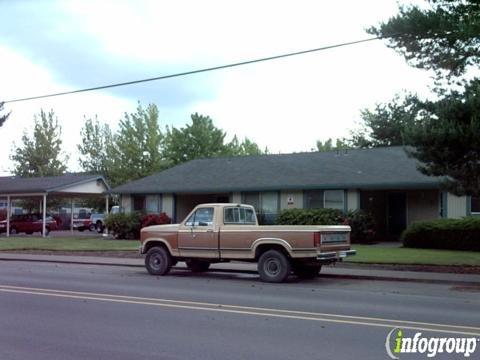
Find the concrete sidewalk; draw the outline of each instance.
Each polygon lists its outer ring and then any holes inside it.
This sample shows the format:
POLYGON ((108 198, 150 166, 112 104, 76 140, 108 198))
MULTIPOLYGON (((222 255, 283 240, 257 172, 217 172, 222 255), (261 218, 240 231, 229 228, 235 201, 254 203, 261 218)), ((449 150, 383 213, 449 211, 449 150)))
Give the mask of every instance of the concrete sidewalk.
MULTIPOLYGON (((455 284, 480 286, 480 274, 465 274, 411 271, 385 270, 370 268, 367 266, 356 267, 324 266, 319 277, 335 277, 368 280, 407 281, 437 283, 455 284)), ((119 258, 96 256, 54 255, 29 254, 0 252, 0 261, 21 261, 44 262, 75 264, 144 267, 144 258, 119 258)), ((251 263, 232 262, 226 263, 212 264, 210 271, 225 272, 238 272, 257 273, 256 264, 251 263)), ((181 269, 186 268, 184 263, 178 263, 174 268, 181 269)))

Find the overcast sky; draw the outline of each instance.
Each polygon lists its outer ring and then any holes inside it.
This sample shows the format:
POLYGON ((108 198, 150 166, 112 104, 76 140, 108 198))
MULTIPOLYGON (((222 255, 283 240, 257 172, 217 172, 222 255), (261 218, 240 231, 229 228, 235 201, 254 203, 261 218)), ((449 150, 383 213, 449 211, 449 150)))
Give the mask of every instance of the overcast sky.
MULTIPOLYGON (((366 28, 397 13, 397 2, 392 0, 334 1, 245 1, 134 1, 108 0, 96 1, 0 0, 0 101, 169 74, 367 38, 366 28)), ((229 136, 247 137, 276 153, 308 151, 315 147, 315 141, 346 136, 360 118, 360 110, 391 99, 395 93, 408 89, 427 97, 432 83, 429 73, 409 67, 402 57, 379 41, 375 41, 296 57, 195 75, 100 91, 4 105, 12 115, 0 130, 0 175, 7 175, 12 167, 9 157, 14 143, 19 144, 24 130, 32 131, 34 115, 42 109, 55 111, 63 128, 64 150, 70 155, 69 168, 79 171, 76 150, 85 116, 98 118, 114 127, 125 112, 134 112, 138 101, 145 105, 155 103, 160 109, 160 124, 180 127, 187 123, 194 112, 209 115, 217 126, 225 130, 229 136)))

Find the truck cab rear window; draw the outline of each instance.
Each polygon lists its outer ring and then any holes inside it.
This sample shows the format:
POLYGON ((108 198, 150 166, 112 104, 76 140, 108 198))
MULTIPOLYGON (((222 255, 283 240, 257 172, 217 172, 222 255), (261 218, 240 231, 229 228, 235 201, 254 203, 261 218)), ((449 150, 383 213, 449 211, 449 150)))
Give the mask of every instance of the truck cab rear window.
POLYGON ((256 221, 254 212, 251 208, 237 207, 224 208, 224 224, 236 224, 255 225, 256 221))

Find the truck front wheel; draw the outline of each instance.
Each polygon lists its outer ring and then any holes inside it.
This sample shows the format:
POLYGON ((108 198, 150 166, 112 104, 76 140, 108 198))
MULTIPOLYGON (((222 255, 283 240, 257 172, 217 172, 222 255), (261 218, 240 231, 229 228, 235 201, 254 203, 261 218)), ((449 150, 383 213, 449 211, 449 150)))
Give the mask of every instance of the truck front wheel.
POLYGON ((289 259, 281 252, 277 250, 268 250, 260 256, 258 263, 258 270, 261 280, 265 282, 280 283, 285 281, 288 277, 291 271, 291 265, 289 259))
POLYGON ((148 272, 152 275, 166 275, 170 270, 172 266, 172 259, 170 255, 166 249, 162 247, 152 247, 147 253, 145 259, 145 265, 148 272))

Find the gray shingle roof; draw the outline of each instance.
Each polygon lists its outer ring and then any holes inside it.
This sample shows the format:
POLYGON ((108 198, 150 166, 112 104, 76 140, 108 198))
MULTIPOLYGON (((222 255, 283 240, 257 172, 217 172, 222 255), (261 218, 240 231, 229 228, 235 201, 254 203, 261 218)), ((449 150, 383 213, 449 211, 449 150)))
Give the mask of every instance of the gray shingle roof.
POLYGON ((342 189, 346 188, 375 189, 439 188, 439 179, 425 176, 418 171, 416 160, 408 157, 402 147, 388 147, 390 148, 358 149, 339 152, 317 152, 289 154, 229 157, 194 160, 141 179, 127 183, 115 188, 110 192, 119 194, 140 193, 190 193, 279 190, 284 189, 342 189))
POLYGON ((90 181, 100 179, 105 181, 102 176, 96 175, 67 174, 62 176, 42 177, 25 178, 17 177, 0 177, 0 195, 13 194, 42 193, 54 192, 63 188, 90 181))

